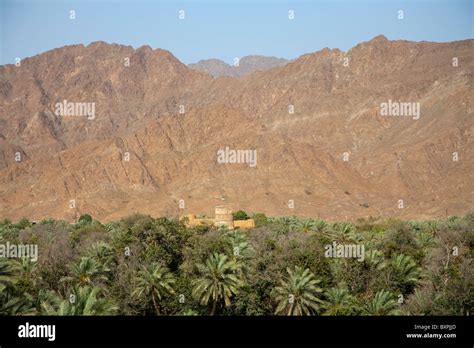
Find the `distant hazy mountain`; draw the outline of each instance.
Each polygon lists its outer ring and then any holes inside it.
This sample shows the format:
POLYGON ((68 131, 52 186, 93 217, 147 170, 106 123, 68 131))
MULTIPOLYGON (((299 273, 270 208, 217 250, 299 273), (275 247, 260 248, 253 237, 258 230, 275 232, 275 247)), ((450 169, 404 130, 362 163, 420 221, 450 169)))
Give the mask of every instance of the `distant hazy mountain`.
POLYGON ((252 55, 250 56, 246 56, 240 59, 238 66, 230 65, 221 60, 217 59, 200 60, 199 62, 188 65, 190 68, 208 73, 214 77, 225 76, 233 76, 237 77, 249 74, 255 71, 265 71, 272 68, 282 66, 290 61, 282 58, 281 58, 252 55))

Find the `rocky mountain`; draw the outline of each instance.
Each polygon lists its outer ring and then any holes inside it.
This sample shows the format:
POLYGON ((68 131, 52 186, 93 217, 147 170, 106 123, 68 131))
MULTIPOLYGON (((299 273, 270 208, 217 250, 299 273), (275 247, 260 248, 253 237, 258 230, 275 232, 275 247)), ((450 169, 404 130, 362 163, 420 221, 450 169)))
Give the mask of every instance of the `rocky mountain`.
POLYGON ((216 79, 181 63, 169 52, 144 46, 139 48, 99 42, 87 46, 77 45, 60 48, 23 60, 20 66, 0 65, 0 218, 18 219, 24 216, 34 219, 50 217, 72 220, 79 214, 88 212, 98 219, 111 220, 137 211, 155 216, 190 212, 212 214, 214 206, 225 203, 232 208, 278 215, 319 216, 328 219, 353 219, 373 215, 424 218, 464 213, 474 207, 474 147, 473 40, 445 43, 394 41, 379 36, 345 51, 327 49, 304 55, 280 67, 251 73, 238 78, 226 76, 216 79), (218 154, 230 150, 244 150, 247 156, 256 154, 256 166, 251 165, 250 157, 234 158, 226 156, 227 163, 220 162, 218 154), (64 105, 71 113, 58 113, 58 103, 64 105), (93 118, 81 112, 93 105, 93 118))
POLYGON ((217 59, 200 60, 199 62, 192 64, 187 65, 192 69, 207 73, 215 77, 226 76, 240 77, 258 71, 264 71, 287 64, 289 60, 281 58, 253 55, 249 56, 246 56, 238 60, 238 64, 230 65, 221 60, 217 59))

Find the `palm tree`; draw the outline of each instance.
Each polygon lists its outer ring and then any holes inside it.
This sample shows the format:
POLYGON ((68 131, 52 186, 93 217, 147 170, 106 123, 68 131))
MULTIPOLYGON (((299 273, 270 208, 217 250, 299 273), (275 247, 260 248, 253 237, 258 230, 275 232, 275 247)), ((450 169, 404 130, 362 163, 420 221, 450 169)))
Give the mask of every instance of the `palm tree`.
POLYGON ((315 279, 314 274, 308 269, 304 269, 298 266, 293 269, 287 268, 288 276, 280 281, 280 286, 274 289, 274 295, 277 305, 275 313, 277 314, 296 315, 309 315, 317 313, 319 309, 319 304, 323 302, 318 297, 318 293, 323 292, 318 286, 319 280, 315 279))
POLYGON ((200 277, 193 281, 193 286, 192 295, 203 305, 207 305, 212 302, 211 316, 215 314, 218 306, 223 302, 227 308, 231 303, 231 297, 238 293, 238 288, 242 286, 243 282, 238 275, 241 266, 234 260, 230 259, 224 254, 213 253, 206 261, 205 264, 198 264, 197 267, 200 277))
POLYGON ((91 257, 86 256, 81 258, 79 262, 75 263, 70 266, 70 270, 71 276, 65 277, 60 280, 63 282, 71 282, 77 285, 82 286, 89 285, 95 281, 107 280, 105 274, 108 270, 101 266, 96 260, 91 257))
POLYGON ((16 280, 15 268, 13 264, 12 264, 10 260, 6 260, 2 259, 0 261, 0 285, 7 286, 12 284, 12 282, 16 280))
POLYGON ((248 258, 252 250, 251 246, 249 244, 247 236, 245 233, 238 230, 231 230, 225 233, 225 237, 230 241, 232 248, 232 252, 236 257, 236 251, 238 251, 238 256, 241 258, 248 258))
POLYGON ((314 228, 313 229, 317 232, 321 233, 325 233, 327 231, 328 227, 328 223, 325 221, 321 219, 317 219, 314 224, 314 228))
POLYGON ((418 232, 417 235, 416 241, 418 245, 425 254, 429 248, 435 245, 434 236, 432 232, 423 230, 423 231, 418 232))
POLYGON ((440 222, 436 220, 431 220, 426 223, 427 225, 427 230, 433 234, 435 237, 439 228, 440 222))
POLYGON ((15 261, 16 265, 14 267, 17 272, 18 276, 18 280, 16 284, 19 288, 25 291, 31 290, 31 288, 35 286, 36 282, 36 276, 35 278, 36 268, 36 262, 34 262, 29 258, 25 257, 15 261))
POLYGON ((414 260, 410 256, 402 254, 393 255, 390 261, 391 269, 392 272, 389 273, 389 285, 392 285, 399 289, 404 293, 410 293, 413 289, 419 280, 421 275, 421 271, 414 260))
POLYGON ((153 263, 148 266, 142 266, 138 273, 137 277, 135 278, 136 282, 136 287, 132 294, 132 296, 139 298, 147 298, 151 297, 156 314, 160 316, 160 311, 158 301, 162 299, 164 295, 176 293, 172 287, 176 280, 172 273, 165 267, 157 263, 153 263))
POLYGON ((371 272, 383 270, 387 265, 386 263, 382 252, 378 250, 369 250, 366 254, 364 260, 368 266, 368 267, 371 272))
POLYGON ((399 306, 397 302, 395 301, 394 296, 391 292, 385 290, 381 290, 375 294, 374 298, 367 302, 363 309, 363 314, 367 315, 380 316, 388 315, 392 314, 396 314, 399 306))
POLYGON ((68 299, 63 299, 57 296, 55 293, 51 292, 44 296, 45 298, 41 304, 42 314, 49 315, 60 315, 75 316, 82 315, 86 316, 97 315, 109 315, 116 314, 118 310, 118 307, 110 301, 99 296, 102 292, 101 288, 85 286, 74 289, 71 295, 68 299))
POLYGON ((354 312, 355 302, 355 298, 351 295, 347 289, 343 288, 332 288, 327 290, 325 294, 326 300, 323 305, 323 307, 325 310, 325 315, 336 316, 345 315, 349 315, 354 312))
POLYGON ((33 314, 34 308, 33 308, 31 296, 27 294, 20 294, 17 288, 18 276, 20 269, 18 261, 6 260, 1 259, 0 262, 0 315, 7 315, 11 316, 16 315, 26 315, 33 314))
POLYGON ((315 228, 316 224, 314 220, 312 219, 302 219, 298 221, 298 229, 303 232, 305 233, 312 232, 315 228))
POLYGON ((0 285, 0 315, 12 316, 21 315, 31 315, 35 314, 35 311, 33 303, 33 299, 31 295, 27 294, 20 295, 16 295, 11 289, 0 285))
POLYGON ((36 268, 36 262, 31 261, 31 258, 25 257, 22 258, 16 261, 18 262, 17 270, 18 268, 20 275, 20 277, 26 276, 24 277, 28 277, 31 276, 34 272, 36 268))
POLYGON ((285 216, 286 217, 281 217, 276 220, 277 226, 277 234, 279 234, 288 235, 289 233, 295 231, 298 226, 298 220, 295 216, 291 217, 285 216))
POLYGON ((110 268, 114 260, 115 254, 113 248, 107 243, 103 241, 99 241, 93 245, 89 253, 90 256, 100 264, 104 268, 110 268))
POLYGON ((382 272, 387 268, 387 263, 384 258, 383 253, 378 250, 370 250, 365 253, 364 264, 364 268, 367 275, 366 280, 365 288, 368 290, 373 289, 375 283, 380 282, 382 272))
POLYGON ((39 310, 39 315, 69 315, 70 309, 69 309, 67 301, 62 298, 55 292, 51 290, 41 289, 38 294, 39 310))
POLYGON ((345 243, 352 243, 357 242, 361 240, 361 236, 356 233, 355 229, 353 224, 346 222, 333 223, 332 227, 326 229, 325 234, 327 236, 332 240, 338 243, 344 244, 345 243))

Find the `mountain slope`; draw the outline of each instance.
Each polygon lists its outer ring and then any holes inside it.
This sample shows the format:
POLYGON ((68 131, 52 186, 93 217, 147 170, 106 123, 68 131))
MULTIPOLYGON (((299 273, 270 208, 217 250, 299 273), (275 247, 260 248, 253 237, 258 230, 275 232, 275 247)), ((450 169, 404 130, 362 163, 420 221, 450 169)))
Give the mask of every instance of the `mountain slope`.
POLYGON ((49 216, 72 220, 75 214, 89 212, 101 219, 114 219, 136 211, 155 215, 194 212, 212 213, 214 206, 224 202, 234 208, 280 215, 302 215, 336 219, 377 215, 421 218, 453 214, 462 214, 474 206, 474 183, 473 40, 445 43, 390 41, 380 36, 346 51, 328 49, 305 55, 281 67, 252 73, 240 78, 224 77, 216 79, 187 67, 166 51, 98 43, 64 47, 25 60, 19 68, 9 65, 0 68, 0 217, 19 218, 23 216, 38 219, 49 216), (64 99, 96 103, 96 118, 56 116, 53 104, 64 99), (257 149, 257 165, 217 163, 217 150, 226 149, 257 149), (381 105, 389 100, 421 104, 419 118, 381 115, 381 105), (179 199, 185 200, 185 211, 178 209, 179 199), (15 152, 23 153, 21 162, 15 162, 15 152), (76 200, 76 211, 68 207, 71 199, 76 200), (459 66, 452 66, 453 57, 458 58, 459 66), (287 205, 290 200, 295 201, 293 210, 287 205), (128 56, 131 66, 123 65, 128 56), (403 208, 399 210, 399 200, 403 200, 403 208))

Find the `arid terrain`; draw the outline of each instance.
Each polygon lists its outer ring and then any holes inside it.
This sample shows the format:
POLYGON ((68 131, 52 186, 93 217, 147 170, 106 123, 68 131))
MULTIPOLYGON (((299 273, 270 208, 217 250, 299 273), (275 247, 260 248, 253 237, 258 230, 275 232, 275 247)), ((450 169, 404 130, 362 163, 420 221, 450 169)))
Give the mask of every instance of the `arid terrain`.
POLYGON ((218 59, 212 59, 202 60, 196 63, 190 64, 187 66, 193 69, 205 72, 215 77, 228 76, 240 77, 258 71, 265 71, 272 68, 282 66, 288 63, 289 61, 282 58, 259 56, 246 56, 241 58, 234 58, 234 63, 230 65, 218 59))
POLYGON ((167 51, 143 46, 139 48, 101 42, 58 48, 21 61, 21 66, 0 65, 0 218, 21 219, 59 218, 71 221, 80 214, 89 213, 95 218, 107 221, 138 212, 155 216, 190 212, 212 214, 215 206, 224 203, 232 208, 275 215, 319 216, 325 219, 353 219, 370 216, 395 216, 424 219, 448 215, 462 215, 474 207, 474 50, 474 39, 445 43, 394 41, 378 36, 345 52, 328 48, 301 56, 285 65, 236 77, 217 77, 189 68, 167 51), (216 152, 225 148, 257 150, 257 165, 218 163, 216 152), (95 118, 55 115, 55 104, 63 101, 95 103, 95 118), (420 103, 420 118, 381 115, 380 105, 389 101, 420 103), (69 207, 72 198, 76 203, 75 210, 69 207), (181 198, 186 208, 178 209, 181 198), (295 208, 287 206, 291 199, 295 208))

